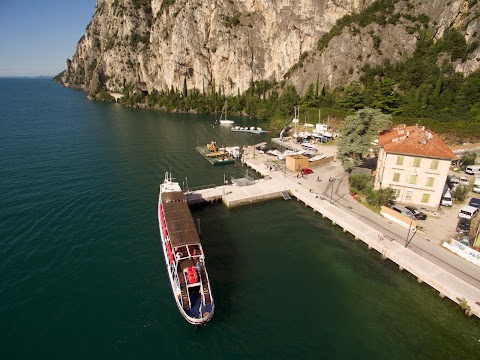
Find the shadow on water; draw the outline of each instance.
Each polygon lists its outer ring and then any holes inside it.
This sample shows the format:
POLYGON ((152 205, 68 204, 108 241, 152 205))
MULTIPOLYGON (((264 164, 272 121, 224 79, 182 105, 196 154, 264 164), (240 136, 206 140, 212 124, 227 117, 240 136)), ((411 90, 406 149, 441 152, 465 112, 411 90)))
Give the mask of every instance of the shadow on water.
POLYGON ((220 203, 216 203, 202 206, 198 205, 192 208, 192 216, 197 223, 200 219, 200 229, 202 245, 204 249, 206 257, 206 262, 216 308, 214 316, 210 323, 224 322, 228 321, 232 300, 232 295, 237 285, 237 277, 239 270, 237 261, 239 254, 236 245, 232 239, 229 228, 225 226, 225 221, 230 215, 228 210, 220 203))

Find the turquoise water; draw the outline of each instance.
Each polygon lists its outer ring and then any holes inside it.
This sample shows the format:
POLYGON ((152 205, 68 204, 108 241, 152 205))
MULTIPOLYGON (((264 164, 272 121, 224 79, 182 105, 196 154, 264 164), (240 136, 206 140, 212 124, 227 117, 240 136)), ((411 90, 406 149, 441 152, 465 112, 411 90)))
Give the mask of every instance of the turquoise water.
MULTIPOLYGON (((427 286, 417 284, 415 279, 347 235, 296 201, 275 201, 229 210, 219 204, 193 209, 193 217, 201 220, 203 244, 216 303, 215 317, 205 328, 197 329, 186 323, 179 315, 169 287, 160 245, 156 213, 158 186, 169 169, 181 183, 186 176, 190 187, 223 182, 223 176, 240 176, 245 170, 238 166, 213 167, 196 152, 195 147, 215 139, 219 145, 244 145, 268 139, 266 135, 234 133, 215 124, 215 117, 176 114, 126 109, 118 105, 89 102, 83 92, 64 88, 44 79, 0 79, 0 303, 0 358, 5 359, 52 359, 184 357, 207 358, 464 359, 480 359, 480 322, 474 318, 466 318, 461 310, 427 286)), ((248 119, 236 119, 244 125, 263 125, 248 119)))

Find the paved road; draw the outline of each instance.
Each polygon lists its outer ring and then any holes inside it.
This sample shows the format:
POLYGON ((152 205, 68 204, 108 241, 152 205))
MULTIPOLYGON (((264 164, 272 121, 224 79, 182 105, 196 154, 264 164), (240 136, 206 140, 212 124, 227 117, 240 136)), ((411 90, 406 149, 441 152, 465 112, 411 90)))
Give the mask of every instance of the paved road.
MULTIPOLYGON (((349 195, 348 188, 348 177, 344 174, 339 174, 337 183, 329 181, 323 193, 324 197, 328 197, 332 193, 331 188, 333 185, 333 203, 342 208, 348 210, 354 216, 393 239, 404 246, 408 235, 408 230, 396 224, 373 212, 366 207, 360 204, 349 195)), ((425 236, 416 232, 408 246, 409 249, 422 256, 470 284, 480 289, 480 268, 445 249, 437 244, 440 242, 427 240, 425 236)))
MULTIPOLYGON (((313 193, 331 201, 335 205, 347 211, 353 216, 384 234, 386 238, 390 238, 405 246, 409 230, 389 221, 380 215, 375 213, 352 198, 349 192, 348 176, 338 161, 328 165, 314 169, 314 173, 304 177, 296 178, 296 173, 280 170, 271 172, 271 177, 288 177, 308 189, 313 193)), ((480 267, 473 264, 463 259, 440 246, 441 239, 427 238, 418 231, 409 243, 408 248, 416 253, 475 287, 480 290, 480 267)), ((267 162, 270 158, 266 155, 256 154, 258 160, 267 162)))

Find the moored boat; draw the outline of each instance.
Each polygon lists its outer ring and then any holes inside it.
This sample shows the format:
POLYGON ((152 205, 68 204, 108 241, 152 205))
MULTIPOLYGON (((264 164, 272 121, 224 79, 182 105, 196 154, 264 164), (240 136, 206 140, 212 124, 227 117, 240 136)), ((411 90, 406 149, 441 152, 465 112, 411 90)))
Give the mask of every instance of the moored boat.
POLYGON ((225 104, 224 107, 220 116, 220 121, 219 119, 220 124, 225 125, 230 125, 234 124, 234 121, 229 119, 227 119, 227 103, 225 100, 225 104))
POLYGON ((158 216, 160 235, 170 283, 177 306, 182 316, 190 323, 196 325, 203 325, 212 318, 214 311, 214 302, 205 262, 205 256, 196 227, 189 208, 179 184, 171 179, 171 175, 167 171, 164 182, 160 186, 158 209, 158 216))

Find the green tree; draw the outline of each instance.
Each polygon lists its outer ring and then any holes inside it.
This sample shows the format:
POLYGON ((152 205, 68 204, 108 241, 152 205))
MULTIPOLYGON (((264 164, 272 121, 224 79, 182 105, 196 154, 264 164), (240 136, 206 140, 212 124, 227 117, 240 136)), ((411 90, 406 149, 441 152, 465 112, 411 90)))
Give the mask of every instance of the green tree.
POLYGON ((187 89, 186 78, 184 78, 183 87, 183 89, 182 94, 184 98, 187 97, 187 89))
POLYGON ((345 88, 343 92, 343 95, 340 101, 340 107, 347 110, 357 110, 361 109, 365 107, 363 95, 363 89, 361 83, 355 82, 345 88))
POLYGON ((315 94, 315 89, 313 84, 310 84, 304 96, 300 99, 299 104, 300 105, 305 108, 317 107, 319 106, 319 102, 317 97, 315 94))
POLYGON ((366 108, 357 111, 355 115, 346 116, 343 126, 342 135, 338 143, 338 156, 342 163, 344 168, 348 169, 361 164, 365 153, 367 153, 371 146, 371 142, 375 139, 379 131, 387 128, 392 123, 390 115, 386 115, 377 109, 366 108))
POLYGON ((465 200, 467 196, 469 191, 467 187, 461 185, 457 185, 452 192, 452 196, 459 201, 463 201, 465 200))
POLYGON ((474 165, 476 160, 477 154, 473 152, 465 152, 461 160, 462 165, 465 166, 474 165))
POLYGON ((397 112, 399 103, 399 98, 398 94, 394 91, 394 80, 387 77, 380 79, 375 79, 371 87, 366 91, 365 98, 369 98, 369 105, 374 108, 379 109, 383 112, 389 114, 397 112))
POLYGON ((349 180, 350 186, 352 191, 356 193, 365 189, 369 183, 371 179, 371 177, 367 175, 359 174, 354 174, 350 175, 349 180))
POLYGON ((278 98, 277 114, 284 116, 289 115, 294 106, 298 103, 299 97, 294 86, 293 85, 289 85, 284 88, 283 94, 278 98))
POLYGON ((388 188, 384 188, 377 190, 369 189, 371 190, 367 192, 367 202, 371 205, 376 207, 387 206, 392 203, 393 203, 395 198, 394 193, 395 193, 393 189, 389 187, 388 188))

